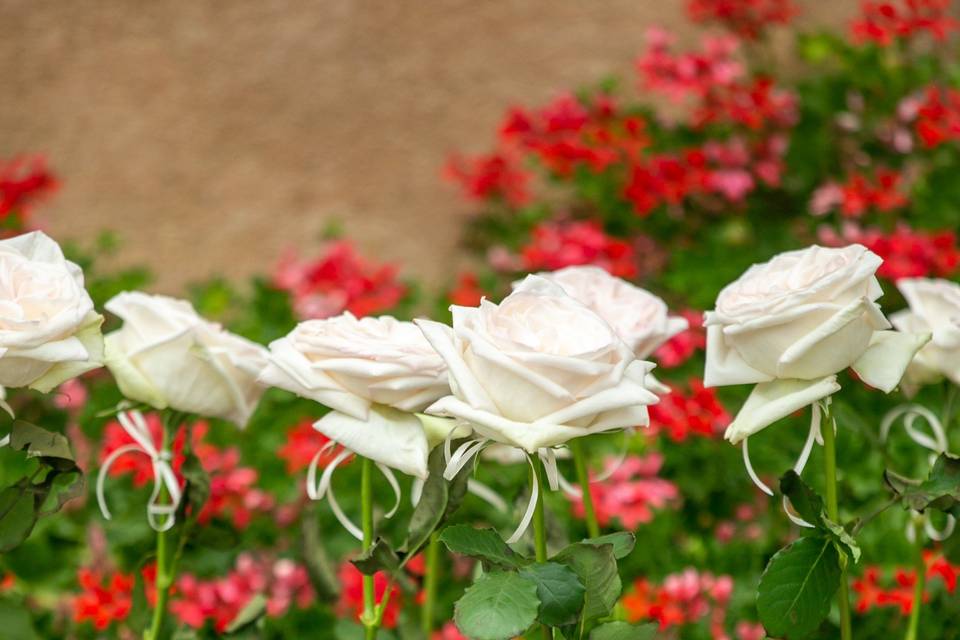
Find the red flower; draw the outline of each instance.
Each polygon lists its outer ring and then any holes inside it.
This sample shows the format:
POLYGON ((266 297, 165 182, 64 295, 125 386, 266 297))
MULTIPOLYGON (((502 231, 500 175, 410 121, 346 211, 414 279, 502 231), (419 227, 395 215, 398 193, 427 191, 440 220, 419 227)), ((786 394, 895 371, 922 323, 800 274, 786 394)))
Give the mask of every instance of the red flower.
POLYGON ((706 348, 706 334, 703 324, 703 316, 702 312, 687 309, 679 313, 688 321, 688 329, 676 335, 658 348, 654 354, 654 358, 659 366, 665 368, 673 368, 681 365, 692 357, 697 351, 706 348))
POLYGON ((135 582, 133 576, 116 572, 105 575, 101 572, 90 568, 81 568, 78 572, 78 579, 82 592, 72 599, 73 617, 76 622, 90 621, 99 632, 105 630, 114 623, 124 621, 132 609, 132 594, 135 582))
POLYGON ((675 386, 671 386, 671 392, 662 397, 659 403, 649 407, 650 421, 649 434, 654 435, 664 433, 674 442, 683 442, 691 434, 715 438, 730 423, 731 417, 717 396, 714 389, 705 387, 700 379, 691 379, 688 384, 690 390, 689 394, 684 394, 683 390, 675 386))
POLYGON ((724 631, 726 614, 733 588, 732 577, 725 575, 718 576, 691 568, 682 572, 668 575, 660 586, 656 585, 644 578, 636 579, 632 588, 622 599, 628 622, 657 621, 662 629, 696 623, 704 618, 709 619, 711 636, 718 639, 727 637, 724 631))
POLYGON ((522 206, 531 200, 528 185, 531 175, 522 169, 514 154, 506 152, 497 152, 487 155, 482 155, 468 158, 458 155, 450 156, 444 170, 445 177, 459 184, 468 198, 481 201, 490 200, 501 200, 512 206, 522 206))
POLYGON ((289 292, 293 299, 294 310, 300 318, 326 318, 348 311, 359 317, 385 312, 396 306, 407 293, 407 287, 397 280, 395 265, 376 265, 359 256, 351 243, 344 241, 329 243, 323 256, 311 261, 300 261, 292 252, 283 258, 274 274, 273 282, 276 287, 289 292))
MULTIPOLYGON (((620 462, 612 459, 607 460, 608 467, 617 463, 617 467, 606 481, 590 484, 590 490, 598 521, 601 526, 607 526, 615 516, 626 529, 634 529, 640 525, 652 521, 655 509, 678 506, 679 490, 673 483, 657 477, 662 463, 662 455, 654 453, 643 457, 631 456, 620 462)), ((578 497, 572 500, 572 511, 578 517, 584 517, 585 512, 582 499, 578 497)))
POLYGON ((439 630, 432 633, 431 640, 469 640, 461 634, 453 622, 448 622, 439 630))
POLYGON ((6 161, 0 161, 0 219, 5 219, 12 214, 21 222, 29 211, 32 204, 53 192, 59 184, 47 167, 45 159, 41 157, 27 157, 23 156, 6 161))
POLYGON ((615 276, 626 278, 636 277, 638 270, 635 253, 629 242, 606 235, 598 221, 575 221, 571 222, 547 222, 539 224, 533 229, 531 241, 521 251, 522 269, 526 271, 553 271, 569 266, 590 264, 602 267, 615 276))
POLYGON ((643 90, 661 93, 676 102, 690 96, 702 97, 719 87, 731 85, 743 75, 743 65, 734 57, 739 47, 738 41, 730 36, 704 37, 700 51, 676 54, 672 50, 674 38, 670 33, 658 28, 650 28, 646 35, 646 49, 636 62, 636 68, 641 78, 643 90))
MULTIPOLYGON (((307 468, 315 455, 326 445, 331 441, 313 427, 315 420, 311 418, 305 418, 288 429, 285 443, 278 450, 277 455, 286 462, 286 469, 289 474, 295 473, 307 468)), ((318 463, 321 468, 325 467, 337 454, 331 451, 322 456, 318 463)))
POLYGON ((480 286, 478 276, 471 272, 463 272, 458 277, 457 284, 455 288, 449 292, 448 297, 449 301, 454 305, 471 307, 479 305, 482 298, 490 294, 480 286))
POLYGON ((871 211, 888 212, 906 206, 909 202, 902 192, 900 184, 902 177, 898 172, 886 169, 878 169, 872 179, 860 173, 853 173, 844 184, 838 185, 828 183, 815 192, 811 205, 811 209, 815 215, 823 215, 838 205, 842 215, 846 217, 860 217, 871 211))
POLYGON ((784 25, 790 22, 800 11, 790 0, 688 0, 687 5, 688 14, 694 22, 715 22, 741 37, 750 40, 755 40, 761 37, 769 26, 776 24, 784 25))
MULTIPOLYGON (((338 576, 341 586, 340 598, 336 606, 338 616, 349 616, 359 621, 364 610, 362 574, 353 564, 347 561, 341 564, 338 572, 338 576)), ((381 571, 374 574, 375 596, 376 602, 381 602, 390 583, 390 600, 384 612, 383 621, 383 627, 387 629, 396 627, 401 606, 402 593, 396 584, 389 581, 385 573, 381 571)))
POLYGON ((897 38, 910 38, 924 31, 938 41, 944 41, 952 31, 957 28, 958 22, 949 15, 950 7, 950 0, 865 0, 861 3, 862 15, 851 24, 851 31, 854 41, 860 43, 873 42, 883 46, 890 46, 897 38))
POLYGON ((788 90, 777 88, 769 78, 759 76, 753 78, 748 82, 738 82, 725 87, 721 87, 707 95, 693 115, 693 126, 701 127, 712 124, 738 124, 755 131, 770 128, 790 128, 797 121, 797 96, 788 90))
MULTIPOLYGON (((856 611, 862 614, 878 607, 893 607, 898 609, 903 616, 909 616, 914 605, 914 589, 916 582, 916 571, 899 568, 894 569, 894 584, 888 587, 881 586, 882 572, 878 566, 866 567, 862 577, 854 580, 851 587, 858 596, 856 604, 856 611)), ((928 583, 934 578, 941 578, 948 592, 952 594, 956 588, 960 567, 951 564, 942 554, 928 550, 923 553, 926 567, 926 579, 928 583)), ((929 601, 929 593, 924 591, 923 602, 929 601)))
POLYGON ((960 91, 952 88, 943 88, 931 86, 927 89, 923 100, 917 110, 915 126, 917 134, 926 147, 933 148, 949 141, 955 142, 960 140, 960 91))

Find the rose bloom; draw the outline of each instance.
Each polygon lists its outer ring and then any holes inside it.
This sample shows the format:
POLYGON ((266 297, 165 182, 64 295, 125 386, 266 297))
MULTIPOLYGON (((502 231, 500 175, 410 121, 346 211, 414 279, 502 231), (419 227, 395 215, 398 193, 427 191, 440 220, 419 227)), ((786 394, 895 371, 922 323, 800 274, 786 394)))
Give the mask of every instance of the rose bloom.
POLYGON ((960 284, 942 279, 906 278, 898 281, 897 285, 910 308, 891 315, 891 322, 902 332, 932 332, 932 339, 919 352, 908 368, 905 378, 906 386, 913 388, 945 377, 956 384, 960 384, 960 284))
POLYGON ((189 302, 164 296, 124 291, 107 302, 106 309, 124 321, 122 327, 105 337, 106 363, 123 394, 129 399, 145 403, 159 409, 171 408, 180 411, 229 420, 242 427, 246 424, 264 390, 255 380, 267 361, 266 349, 230 332, 198 315, 189 302))
POLYGON ((705 380, 707 386, 759 383, 729 428, 724 436, 734 444, 786 416, 839 390, 835 374, 851 366, 865 383, 888 392, 898 384, 908 363, 930 335, 893 332, 876 301, 883 293, 874 275, 883 260, 859 244, 840 248, 812 247, 780 254, 768 262, 751 266, 738 280, 724 288, 717 298, 715 310, 706 313, 707 341, 705 380))
POLYGON ((603 269, 593 266, 574 266, 551 272, 543 272, 538 275, 560 286, 569 295, 586 306, 610 324, 624 342, 631 348, 638 359, 645 359, 670 338, 687 329, 688 323, 684 318, 669 315, 666 304, 658 297, 622 279, 611 275, 603 269))
POLYGON ((470 423, 477 433, 494 441, 519 447, 531 453, 543 447, 554 447, 579 436, 648 423, 647 405, 656 403, 657 397, 645 387, 645 378, 654 365, 636 359, 631 349, 604 320, 557 285, 539 276, 530 276, 498 305, 485 300, 477 307, 452 307, 453 327, 422 319, 417 323, 449 367, 451 393, 428 408, 427 413, 450 416, 470 423))
POLYGON ((42 232, 33 232, 0 241, 0 384, 4 387, 29 387, 46 392, 63 382, 102 365, 104 343, 99 329, 103 319, 94 309, 93 302, 84 288, 84 280, 81 268, 66 259, 57 243, 42 232))
POLYGON ((284 389, 334 409, 313 426, 332 440, 363 456, 409 474, 425 478, 428 443, 421 423, 413 414, 449 392, 445 365, 415 325, 387 316, 358 319, 348 312, 332 318, 302 322, 288 335, 270 344, 270 362, 259 377, 263 383, 284 389))

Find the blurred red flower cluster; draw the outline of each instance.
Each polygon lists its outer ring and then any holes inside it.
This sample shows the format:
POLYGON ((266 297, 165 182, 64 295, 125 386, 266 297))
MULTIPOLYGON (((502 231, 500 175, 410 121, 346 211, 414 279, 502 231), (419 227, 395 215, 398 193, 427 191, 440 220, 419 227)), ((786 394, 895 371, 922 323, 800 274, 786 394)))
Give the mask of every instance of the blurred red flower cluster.
POLYGON ((687 7, 688 14, 694 22, 717 22, 730 31, 747 40, 756 40, 761 38, 769 26, 788 24, 792 18, 799 13, 798 7, 790 0, 688 0, 687 7))
POLYGON ((824 215, 838 208, 842 216, 850 218, 859 218, 870 212, 889 212, 906 206, 909 202, 902 189, 902 175, 896 171, 885 169, 878 169, 872 178, 860 173, 854 173, 842 184, 830 182, 817 189, 811 199, 811 212, 815 215, 824 215))
MULTIPOLYGON (((680 492, 675 484, 657 476, 663 464, 663 457, 658 452, 641 457, 631 456, 621 461, 613 458, 606 459, 606 467, 609 477, 602 482, 596 482, 590 485, 590 493, 593 500, 598 522, 602 526, 607 526, 615 517, 624 528, 629 530, 651 521, 654 517, 654 510, 679 506, 680 492)), ((572 509, 575 516, 583 518, 585 513, 582 497, 572 498, 572 509)))
POLYGON ((960 268, 960 253, 955 232, 951 231, 928 232, 910 229, 906 224, 899 224, 891 234, 875 228, 862 228, 852 224, 845 224, 840 234, 828 226, 820 229, 820 241, 829 246, 840 246, 859 242, 885 260, 877 272, 879 276, 893 280, 910 277, 948 277, 957 273, 960 268))
POLYGON ((717 396, 714 389, 704 387, 702 380, 694 378, 688 381, 688 393, 678 385, 671 385, 671 392, 661 397, 660 402, 649 407, 650 427, 645 432, 652 436, 665 435, 675 442, 682 442, 692 435, 715 437, 719 435, 731 421, 731 417, 717 396))
POLYGON ((302 319, 331 317, 347 311, 359 317, 386 312, 396 306, 407 293, 407 287, 397 279, 397 268, 390 264, 377 265, 361 257, 349 241, 337 241, 328 244, 324 253, 313 260, 301 260, 295 253, 289 252, 279 263, 273 275, 273 284, 278 288, 290 293, 295 313, 302 319))
MULTIPOLYGON (((184 450, 188 431, 192 434, 191 446, 205 470, 210 476, 210 495, 199 516, 200 522, 206 522, 213 518, 229 518, 237 528, 245 528, 255 513, 271 511, 275 502, 271 495, 257 488, 258 473, 256 469, 240 465, 240 451, 233 447, 222 449, 203 440, 210 426, 206 422, 198 421, 189 430, 185 424, 178 426, 171 440, 172 466, 181 484, 186 483, 180 472, 185 459, 184 450)), ((131 474, 134 487, 141 487, 153 480, 153 467, 150 458, 144 454, 130 451, 116 459, 109 471, 109 475, 116 476, 131 474)), ((103 435, 103 445, 100 454, 100 464, 117 449, 134 443, 133 439, 116 420, 107 423, 103 435)), ((162 442, 162 423, 159 414, 151 412, 144 415, 155 444, 159 450, 162 442)))
POLYGON ((935 148, 947 142, 960 142, 960 91, 952 88, 928 87, 923 99, 918 108, 915 126, 917 135, 926 147, 935 148))
MULTIPOLYGON (((364 610, 363 585, 363 575, 350 561, 345 561, 339 566, 338 577, 341 587, 340 596, 336 606, 337 614, 343 617, 350 617, 358 622, 364 610)), ((381 603, 389 587, 390 593, 390 599, 384 611, 382 626, 387 629, 392 629, 396 627, 400 611, 403 604, 402 592, 396 583, 390 581, 384 572, 379 571, 374 576, 375 601, 381 603)))
POLYGON ((877 0, 865 0, 861 5, 861 16, 852 25, 851 31, 853 39, 858 43, 873 42, 882 46, 888 46, 894 43, 897 39, 910 37, 922 33, 927 33, 938 41, 944 41, 951 31, 957 30, 958 23, 950 14, 950 0, 903 0, 899 1, 877 0))
MULTIPOLYGON (((893 573, 893 584, 889 586, 880 585, 883 578, 883 571, 878 565, 865 568, 863 575, 852 582, 852 589, 857 594, 856 609, 858 613, 864 614, 877 607, 892 607, 898 609, 902 615, 907 616, 912 611, 914 603, 914 593, 917 576, 915 570, 896 568, 893 573)), ((926 566, 926 581, 937 578, 941 581, 949 594, 953 594, 956 589, 960 566, 954 565, 940 554, 929 550, 924 552, 924 559, 926 566)), ((924 603, 929 599, 929 593, 924 590, 924 603)))
POLYGON ((519 270, 531 272, 540 271, 552 271, 575 265, 597 265, 618 277, 629 278, 637 276, 638 267, 633 247, 628 242, 607 235, 599 223, 592 221, 543 222, 533 229, 530 242, 521 249, 519 270))
POLYGON ((58 182, 48 167, 45 158, 38 156, 30 157, 23 156, 0 162, 0 220, 5 220, 11 215, 15 216, 17 224, 22 224, 34 203, 56 190, 58 182))
POLYGON ((688 329, 675 335, 656 350, 654 358, 658 365, 663 368, 673 368, 681 365, 693 357, 696 352, 704 349, 706 345, 706 334, 703 324, 703 312, 692 310, 683 310, 679 314, 688 321, 688 329))
POLYGON ((124 621, 132 609, 135 580, 134 576, 117 572, 108 573, 90 568, 81 568, 76 576, 82 591, 72 599, 73 618, 78 622, 90 622, 98 632, 105 630, 115 623, 124 621))

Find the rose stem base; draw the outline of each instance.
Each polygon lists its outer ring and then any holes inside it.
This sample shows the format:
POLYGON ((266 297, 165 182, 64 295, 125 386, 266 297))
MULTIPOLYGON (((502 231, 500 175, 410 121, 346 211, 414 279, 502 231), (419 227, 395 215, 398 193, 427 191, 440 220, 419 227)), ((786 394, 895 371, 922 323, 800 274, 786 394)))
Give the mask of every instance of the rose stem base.
POLYGON ((922 517, 918 514, 914 514, 912 526, 914 531, 916 552, 914 568, 916 577, 915 581, 912 607, 905 640, 918 640, 919 621, 926 581, 926 564, 923 557, 924 543, 922 517))
MULTIPOLYGON (((544 491, 542 462, 537 454, 530 457, 532 464, 532 474, 536 474, 530 479, 539 487, 533 520, 535 547, 535 555, 537 563, 545 563, 548 559, 546 541, 546 531, 543 499, 544 491)), ((543 640, 551 640, 553 636, 552 630, 544 624, 541 628, 543 640)))
MULTIPOLYGON (((839 522, 836 472, 836 443, 833 418, 830 412, 826 412, 821 424, 821 432, 823 440, 824 456, 826 505, 828 517, 835 522, 839 522)), ((841 569, 840 586, 838 592, 838 601, 840 616, 841 640, 852 640, 851 616, 849 601, 849 591, 847 573, 847 562, 841 562, 841 569)))
POLYGON ((439 536, 438 532, 433 532, 430 537, 425 556, 426 564, 425 568, 424 601, 421 612, 422 618, 422 629, 425 635, 429 638, 433 630, 434 607, 439 576, 439 555, 440 547, 439 536))
MULTIPOLYGON (((169 541, 169 530, 156 531, 156 576, 155 580, 156 600, 152 615, 151 626, 144 634, 145 640, 158 640, 162 631, 170 589, 174 581, 176 569, 175 564, 176 556, 172 556, 169 541)), ((162 422, 162 432, 161 436, 162 450, 167 450, 169 446, 169 428, 167 423, 171 421, 168 414, 162 422)), ((158 497, 162 500, 168 497, 166 490, 162 489, 158 497)))
POLYGON ((568 443, 574 462, 579 486, 581 490, 582 501, 584 509, 584 517, 590 539, 600 537, 600 529, 590 489, 590 481, 586 457, 583 450, 581 439, 574 439, 568 443))
MULTIPOLYGON (((361 501, 362 511, 363 551, 365 552, 372 547, 374 534, 373 517, 372 474, 373 462, 365 457, 361 459, 361 501)), ((374 640, 377 636, 375 590, 374 575, 363 575, 363 589, 364 610, 362 618, 365 629, 365 640, 374 640)))

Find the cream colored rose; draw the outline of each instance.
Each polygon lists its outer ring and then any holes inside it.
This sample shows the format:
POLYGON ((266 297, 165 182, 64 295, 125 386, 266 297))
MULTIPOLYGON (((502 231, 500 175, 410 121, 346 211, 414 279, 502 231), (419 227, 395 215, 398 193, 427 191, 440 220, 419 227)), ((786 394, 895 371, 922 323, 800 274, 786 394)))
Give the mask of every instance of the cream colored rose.
POLYGON ((267 362, 267 352, 262 346, 224 330, 221 326, 199 316, 189 302, 160 295, 151 295, 140 292, 123 292, 107 302, 106 309, 124 321, 122 327, 105 337, 106 363, 125 397, 161 409, 168 408, 200 415, 225 419, 243 428, 253 412, 264 390, 256 378, 267 362))
POLYGON ((603 269, 595 266, 572 266, 552 272, 543 272, 538 275, 562 287, 565 292, 586 306, 610 324, 623 341, 631 348, 638 359, 645 359, 666 341, 688 328, 687 319, 669 315, 667 306, 662 299, 622 279, 611 275, 603 269))
POLYGON ((419 421, 413 414, 449 392, 445 365, 414 323, 400 321, 388 316, 358 319, 347 313, 332 318, 302 322, 287 336, 270 344, 270 362, 261 375, 261 381, 316 401, 334 410, 314 425, 318 430, 358 454, 415 476, 425 477, 428 449, 427 438, 419 421))
POLYGON ((7 387, 30 387, 46 392, 68 379, 102 366, 103 340, 100 331, 102 316, 95 312, 93 303, 85 289, 82 271, 76 264, 65 259, 57 243, 41 232, 33 232, 0 241, 0 385, 7 387))
POLYGON ((648 424, 647 405, 656 403, 657 398, 643 384, 653 364, 635 359, 634 354, 608 323, 553 282, 531 275, 498 305, 485 300, 477 308, 453 306, 453 328, 423 319, 417 323, 449 367, 452 393, 427 409, 427 413, 450 416, 470 423, 477 433, 492 440, 534 452, 543 447, 555 446, 577 437, 608 430, 648 424))
POLYGON ((780 254, 768 262, 752 266, 738 280, 721 290, 714 311, 706 312, 707 342, 705 381, 707 386, 760 383, 725 435, 735 443, 775 421, 838 390, 835 374, 851 366, 866 383, 888 392, 897 386, 909 361, 928 336, 887 331, 891 326, 875 301, 883 294, 874 274, 883 260, 859 244, 840 248, 812 247, 780 254))
POLYGON ((932 332, 932 340, 921 349, 906 371, 905 382, 912 388, 946 377, 954 383, 960 385, 960 284, 948 280, 915 278, 898 280, 897 286, 909 305, 909 309, 892 314, 891 321, 898 330, 906 332, 932 332))

